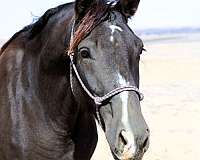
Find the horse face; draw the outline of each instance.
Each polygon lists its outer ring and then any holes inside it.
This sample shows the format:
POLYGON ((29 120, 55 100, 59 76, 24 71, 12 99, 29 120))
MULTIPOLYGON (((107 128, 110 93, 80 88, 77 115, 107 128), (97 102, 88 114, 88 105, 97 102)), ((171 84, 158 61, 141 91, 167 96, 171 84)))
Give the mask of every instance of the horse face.
MULTIPOLYGON (((127 25, 123 16, 118 12, 112 12, 108 20, 102 23, 93 30, 88 37, 81 42, 78 47, 78 53, 76 56, 76 65, 85 83, 92 93, 101 96, 118 87, 130 85, 139 87, 139 58, 143 48, 143 43, 130 29, 127 25)), ((139 99, 137 93, 133 92, 124 91, 110 99, 109 102, 104 105, 100 106, 100 113, 105 132, 113 154, 119 159, 141 159, 145 151, 147 150, 149 141, 149 131, 142 114, 141 111, 139 99)))

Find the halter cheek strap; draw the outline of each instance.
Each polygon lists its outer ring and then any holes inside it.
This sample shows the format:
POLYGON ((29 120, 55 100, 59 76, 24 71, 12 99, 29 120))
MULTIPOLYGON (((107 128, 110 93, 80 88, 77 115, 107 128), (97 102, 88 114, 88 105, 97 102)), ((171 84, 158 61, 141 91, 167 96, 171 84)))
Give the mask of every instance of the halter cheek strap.
POLYGON ((140 102, 142 99, 143 101, 144 96, 143 95, 136 86, 125 86, 116 88, 111 91, 103 96, 99 97, 101 96, 96 96, 91 93, 87 88, 82 80, 78 71, 75 65, 73 60, 73 56, 71 54, 70 57, 71 62, 70 73, 70 81, 72 90, 73 92, 73 86, 72 81, 73 83, 72 76, 72 68, 80 84, 83 89, 91 99, 93 99, 96 105, 100 105, 105 101, 122 92, 127 91, 132 91, 136 92, 139 97, 140 102))

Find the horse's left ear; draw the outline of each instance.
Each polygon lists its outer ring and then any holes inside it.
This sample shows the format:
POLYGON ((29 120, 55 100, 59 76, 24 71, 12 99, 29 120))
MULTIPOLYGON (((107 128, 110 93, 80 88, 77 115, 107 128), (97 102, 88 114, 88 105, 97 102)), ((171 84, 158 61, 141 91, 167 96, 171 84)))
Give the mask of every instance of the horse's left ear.
POLYGON ((120 0, 117 6, 124 14, 127 18, 129 18, 134 15, 137 10, 140 0, 120 0))
POLYGON ((83 18, 88 11, 91 7, 93 5, 98 4, 96 3, 100 0, 76 0, 75 3, 75 10, 76 18, 79 19, 83 18))

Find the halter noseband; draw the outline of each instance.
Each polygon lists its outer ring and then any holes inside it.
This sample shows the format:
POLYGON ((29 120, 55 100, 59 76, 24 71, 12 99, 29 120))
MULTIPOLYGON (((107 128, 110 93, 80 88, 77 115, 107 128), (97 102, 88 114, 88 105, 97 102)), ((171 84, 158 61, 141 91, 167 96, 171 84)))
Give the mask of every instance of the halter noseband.
MULTIPOLYGON (((72 91, 74 94, 73 83, 73 72, 72 74, 73 70, 80 84, 83 89, 87 94, 95 103, 96 104, 96 108, 97 118, 100 124, 101 124, 100 116, 98 106, 102 105, 102 103, 116 95, 117 95, 122 92, 127 91, 132 91, 136 92, 138 96, 140 101, 142 101, 144 97, 143 95, 136 86, 124 86, 116 88, 111 91, 103 96, 97 96, 90 92, 82 80, 80 75, 74 63, 74 53, 69 51, 67 53, 70 58, 70 83, 72 91)), ((74 30, 74 28, 75 22, 73 22, 71 33, 70 42, 70 45, 73 40, 74 30)))
POLYGON ((122 92, 127 91, 132 91, 136 92, 139 97, 140 102, 142 99, 143 101, 144 96, 143 95, 136 86, 124 86, 116 88, 111 91, 103 96, 99 97, 101 96, 96 96, 89 91, 82 80, 78 71, 74 63, 73 59, 73 55, 69 55, 70 57, 71 64, 70 71, 70 78, 71 88, 73 92, 73 85, 72 74, 72 70, 73 70, 79 82, 84 90, 91 99, 93 99, 96 105, 100 105, 105 101, 122 92))

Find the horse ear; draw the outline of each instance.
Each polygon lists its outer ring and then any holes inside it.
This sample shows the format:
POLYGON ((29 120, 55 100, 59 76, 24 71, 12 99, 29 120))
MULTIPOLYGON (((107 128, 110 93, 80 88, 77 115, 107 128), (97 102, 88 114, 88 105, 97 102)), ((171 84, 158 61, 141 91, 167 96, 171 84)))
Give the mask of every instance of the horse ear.
POLYGON ((84 17, 84 15, 88 12, 89 8, 97 2, 97 0, 76 0, 75 3, 75 10, 77 20, 78 19, 82 19, 80 18, 84 17))
POLYGON ((129 18, 134 15, 137 10, 140 0, 120 0, 120 3, 119 1, 118 6, 123 13, 124 13, 127 18, 129 18))

